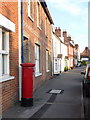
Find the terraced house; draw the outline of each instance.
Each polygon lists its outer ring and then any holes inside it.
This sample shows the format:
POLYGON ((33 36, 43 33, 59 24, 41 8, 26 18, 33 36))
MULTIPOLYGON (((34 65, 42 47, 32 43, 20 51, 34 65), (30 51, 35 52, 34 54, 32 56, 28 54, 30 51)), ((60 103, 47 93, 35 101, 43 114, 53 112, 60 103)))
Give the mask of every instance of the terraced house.
POLYGON ((74 67, 74 48, 75 44, 74 46, 74 40, 72 40, 70 35, 67 35, 67 31, 63 31, 64 42, 67 46, 68 50, 68 60, 69 58, 68 66, 69 70, 70 69, 74 67))
POLYGON ((47 79, 50 79, 52 75, 52 43, 52 27, 53 21, 47 6, 46 2, 44 0, 43 2, 38 0, 34 1, 28 0, 28 2, 24 2, 24 62, 28 62, 35 63, 35 71, 34 86, 34 90, 39 87, 41 83, 47 79))
POLYGON ((53 43, 53 74, 55 75, 59 74, 64 71, 64 70, 67 66, 68 69, 68 62, 69 64, 68 55, 68 48, 66 44, 65 45, 64 41, 65 43, 64 38, 62 35, 61 28, 59 27, 60 28, 57 27, 53 29, 53 39, 52 37, 53 43))
POLYGON ((68 38, 66 30, 63 32, 63 36, 62 37, 61 34, 61 29, 59 28, 57 29, 52 33, 52 26, 54 23, 47 6, 46 2, 43 0, 26 0, 22 2, 21 0, 17 0, 16 2, 0 2, 0 66, 1 64, 0 71, 0 115, 11 107, 18 103, 21 99, 22 95, 22 72, 20 64, 23 63, 34 63, 35 65, 34 75, 33 80, 33 92, 40 87, 41 84, 46 80, 51 79, 53 74, 58 74, 63 71, 64 71, 64 67, 69 67, 69 68, 73 67, 74 63, 74 44, 70 36, 68 38), (53 33, 53 38, 52 40, 52 35, 53 33), (61 36, 63 39, 62 41, 61 36))
POLYGON ((53 28, 52 35, 52 41, 53 45, 52 43, 53 51, 53 55, 52 64, 53 62, 52 69, 53 67, 52 71, 53 75, 59 75, 61 70, 61 60, 60 62, 61 58, 60 60, 61 54, 61 39, 60 41, 61 29, 59 28, 53 28))
POLYGON ((80 60, 80 52, 79 45, 77 44, 75 44, 74 51, 74 66, 78 66, 80 64, 78 64, 80 60))
POLYGON ((15 104, 19 102, 20 99, 21 101, 21 80, 22 82, 21 75, 21 69, 20 64, 23 62, 35 63, 35 71, 33 85, 33 91, 34 91, 46 80, 50 79, 52 75, 52 24, 54 24, 51 16, 47 6, 46 2, 43 0, 43 2, 39 0, 34 1, 29 0, 23 2, 19 1, 15 2, 0 2, 0 65, 1 63, 0 72, 0 115, 5 111, 15 104), (22 56, 22 52, 23 54, 25 56, 22 56))
POLYGON ((0 2, 0 115, 10 107, 16 103, 18 102, 18 2, 0 2))

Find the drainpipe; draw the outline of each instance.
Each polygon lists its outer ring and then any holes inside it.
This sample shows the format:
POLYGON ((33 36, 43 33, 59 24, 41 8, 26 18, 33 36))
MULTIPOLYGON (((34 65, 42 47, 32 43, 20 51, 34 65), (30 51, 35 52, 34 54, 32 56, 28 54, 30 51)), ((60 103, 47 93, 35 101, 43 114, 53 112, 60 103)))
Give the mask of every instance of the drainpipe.
POLYGON ((24 36, 23 38, 24 34, 24 23, 23 25, 24 21, 23 17, 24 19, 23 11, 24 7, 23 6, 23 0, 18 0, 18 22, 19 28, 18 35, 18 39, 19 53, 19 101, 21 101, 22 91, 22 72, 20 64, 23 63, 24 63, 24 36))
MULTIPOLYGON (((61 59, 63 58, 60 58, 60 74, 61 72, 61 59)), ((60 42, 60 54, 62 54, 61 51, 61 39, 60 42)))
POLYGON ((22 63, 24 63, 24 0, 21 0, 21 43, 22 41, 21 45, 22 43, 21 51, 21 55, 22 63))
POLYGON ((54 74, 54 55, 53 42, 53 38, 54 40, 53 35, 53 25, 52 28, 52 77, 54 74))

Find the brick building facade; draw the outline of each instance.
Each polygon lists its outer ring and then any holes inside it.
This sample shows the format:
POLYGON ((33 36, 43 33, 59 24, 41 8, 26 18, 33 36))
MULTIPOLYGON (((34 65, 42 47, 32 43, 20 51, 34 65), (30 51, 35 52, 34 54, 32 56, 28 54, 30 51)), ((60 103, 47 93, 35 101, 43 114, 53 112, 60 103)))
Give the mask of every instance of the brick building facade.
POLYGON ((16 2, 0 2, 0 66, 1 64, 0 71, 0 92, 0 97, 2 97, 0 102, 0 106, 1 112, 2 112, 6 110, 13 105, 18 101, 18 70, 18 3, 16 2))
MULTIPOLYGON (((0 94, 1 92, 0 101, 0 108, 1 113, 0 114, 15 104, 19 101, 19 95, 21 88, 21 74, 20 70, 21 56, 21 49, 22 45, 21 40, 21 2, 0 2, 0 46, 0 62, 2 66, 0 69, 0 94)), ((39 0, 35 2, 29 0, 29 2, 24 2, 24 50, 24 62, 28 62, 35 63, 35 70, 33 91, 34 91, 46 80, 51 78, 52 74, 52 27, 53 21, 49 12, 46 2, 40 2, 39 0)))
POLYGON ((30 2, 31 1, 29 0, 29 2, 26 2, 24 4, 24 39, 25 37, 24 42, 25 43, 27 43, 27 47, 24 43, 24 52, 28 49, 27 55, 24 54, 25 58, 25 61, 23 62, 28 62, 35 63, 35 69, 34 86, 34 90, 38 88, 41 84, 44 81, 51 78, 52 74, 52 27, 53 21, 50 15, 49 11, 47 7, 46 2, 35 1, 30 2))
MULTIPOLYGON (((17 2, 0 2, 0 62, 1 66, 0 69, 0 114, 15 104, 21 99, 21 69, 20 65, 22 62, 22 58, 21 53, 22 53, 21 49, 22 45, 22 41, 21 36, 22 36, 21 31, 21 2, 19 1, 17 2)), ((25 1, 23 5, 24 9, 23 13, 24 17, 23 27, 24 27, 23 31, 24 35, 23 34, 24 42, 24 61, 25 63, 29 62, 35 64, 35 71, 33 85, 33 91, 34 91, 44 82, 52 77, 52 27, 53 21, 47 6, 46 2, 43 0, 43 2, 40 0, 35 1, 27 0, 29 1, 25 1)), ((69 67, 73 67, 73 56, 74 58, 73 52, 74 46, 70 37, 67 37, 67 33, 65 30, 63 33, 64 40, 61 44, 62 44, 62 53, 60 49, 58 55, 62 55, 65 49, 66 52, 63 57, 69 57, 69 67), (67 52, 68 50, 68 54, 67 56, 67 52)), ((61 46, 57 47, 60 48, 60 47, 61 46)))
POLYGON ((67 46, 68 52, 68 57, 69 61, 68 66, 69 69, 73 68, 74 64, 74 42, 71 38, 71 36, 67 36, 67 31, 63 31, 64 42, 67 46))

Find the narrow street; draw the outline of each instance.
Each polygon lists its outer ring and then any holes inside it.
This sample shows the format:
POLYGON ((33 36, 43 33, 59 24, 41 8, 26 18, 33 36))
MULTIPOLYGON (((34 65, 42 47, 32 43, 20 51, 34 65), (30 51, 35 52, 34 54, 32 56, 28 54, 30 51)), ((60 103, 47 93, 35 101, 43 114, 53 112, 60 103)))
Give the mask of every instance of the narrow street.
MULTIPOLYGON (((89 29, 87 29, 87 20, 90 21, 89 17, 90 6, 90 2, 86 0, 80 0, 76 1, 70 0, 52 0, 54 1, 46 0, 21 0, 13 1, 8 0, 4 2, 1 0, 0 5, 0 66, 1 64, 0 71, 0 119, 9 118, 16 120, 22 118, 26 120, 29 120, 33 118, 41 119, 44 118, 58 118, 62 120, 62 118, 80 118, 85 120, 89 117, 90 109, 90 103, 89 105, 90 97, 84 96, 82 83, 83 79, 83 75, 81 75, 81 72, 85 66, 90 60, 90 50, 88 32, 89 34, 89 29)), ((88 68, 87 76, 88 80, 90 77, 90 71, 88 68)))
POLYGON ((50 80, 49 80, 46 82, 35 92, 34 97, 34 106, 32 107, 22 107, 19 105, 16 106, 12 108, 8 112, 3 115, 3 118, 28 118, 28 120, 32 118, 84 118, 84 110, 83 99, 82 82, 82 77, 80 73, 82 71, 83 67, 77 67, 79 68, 74 68, 74 69, 67 72, 62 73, 60 76, 57 76, 50 80), (52 94, 48 92, 52 89, 58 90, 62 90, 63 91, 59 94, 52 94))
MULTIPOLYGON (((59 89, 64 90, 62 94, 58 94, 53 98, 53 97, 53 93, 49 99, 41 109, 32 116, 34 119, 34 117, 36 118, 38 117, 45 118, 49 117, 47 118, 81 118, 85 117, 83 115, 83 100, 82 83, 82 77, 80 73, 81 72, 81 68, 77 68, 75 69, 70 71, 62 74, 62 75, 49 81, 44 88, 46 90, 41 93, 43 94, 50 89, 59 89), (41 111, 42 113, 42 114, 40 113, 41 111), (55 99, 53 100, 51 99, 55 99)), ((39 102, 43 102, 43 96, 45 95, 40 95, 42 98, 40 98, 39 102)), ((39 93, 37 97, 38 98, 39 98, 39 93)), ((40 91, 42 91, 41 89, 40 91)))

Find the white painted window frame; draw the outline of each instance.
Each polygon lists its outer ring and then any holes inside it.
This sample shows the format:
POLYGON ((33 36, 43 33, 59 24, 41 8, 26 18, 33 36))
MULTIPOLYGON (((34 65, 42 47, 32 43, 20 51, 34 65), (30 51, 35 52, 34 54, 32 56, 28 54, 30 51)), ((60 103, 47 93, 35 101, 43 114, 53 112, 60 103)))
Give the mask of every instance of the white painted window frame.
POLYGON ((35 77, 42 75, 42 73, 40 73, 40 45, 36 44, 35 45, 35 77))
POLYGON ((1 42, 0 47, 0 66, 1 64, 0 71, 0 82, 1 82, 15 78, 13 77, 12 77, 8 74, 10 74, 10 72, 9 68, 10 70, 9 66, 10 68, 9 61, 9 32, 7 31, 3 31, 3 30, 4 29, 0 28, 0 44, 1 42), (4 32, 4 36, 5 40, 4 43, 5 41, 4 45, 5 43, 5 48, 6 49, 2 50, 2 34, 4 32), (5 62, 4 60, 3 62, 2 55, 4 55, 5 59, 5 62), (3 63, 4 62, 4 67, 2 70, 3 65, 2 67, 3 63), (2 73, 3 71, 4 68, 4 74, 2 73))
MULTIPOLYGON (((28 16, 34 23, 34 18, 31 16, 30 11, 31 8, 30 7, 31 2, 34 2, 32 0, 28 0, 28 16)), ((34 10, 32 11, 34 12, 34 10)), ((35 13, 33 13, 33 14, 34 14, 35 13)))
POLYGON ((46 21, 45 25, 46 23, 46 35, 48 38, 48 28, 49 30, 48 25, 48 18, 46 17, 45 21, 46 21))
POLYGON ((41 31, 41 18, 39 23, 39 16, 40 18, 39 13, 40 15, 39 11, 40 7, 39 9, 40 5, 40 2, 38 0, 37 5, 37 26, 41 31))
POLYGON ((9 75, 10 71, 9 68, 10 70, 9 59, 9 33, 10 31, 15 32, 15 24, 11 21, 1 14, 0 15, 0 66, 1 64, 0 69, 0 83, 5 82, 3 81, 11 80, 15 78, 16 77, 12 76, 9 75), (2 75, 2 54, 8 55, 7 56, 7 63, 6 61, 7 64, 5 73, 7 74, 2 75), (6 50, 2 50, 2 31, 4 31, 6 35, 5 34, 6 38, 6 43, 5 41, 6 45, 6 50))
POLYGON ((46 72, 47 72, 51 71, 49 69, 49 50, 46 49, 46 72))
POLYGON ((9 32, 1 30, 3 29, 1 27, 0 30, 0 43, 1 41, 0 48, 0 62, 1 66, 0 69, 0 76, 3 76, 2 71, 2 62, 4 62, 5 67, 4 65, 5 69, 4 67, 5 70, 4 73, 7 74, 9 74, 9 32), (4 32, 5 36, 4 35, 5 38, 5 42, 4 40, 5 44, 4 42, 5 46, 5 48, 6 49, 2 50, 2 32, 4 32), (2 55, 7 56, 5 59, 5 61, 2 61, 2 55), (6 61, 6 59, 7 59, 7 60, 6 61), (7 66, 7 67, 6 68, 6 66, 7 66))

